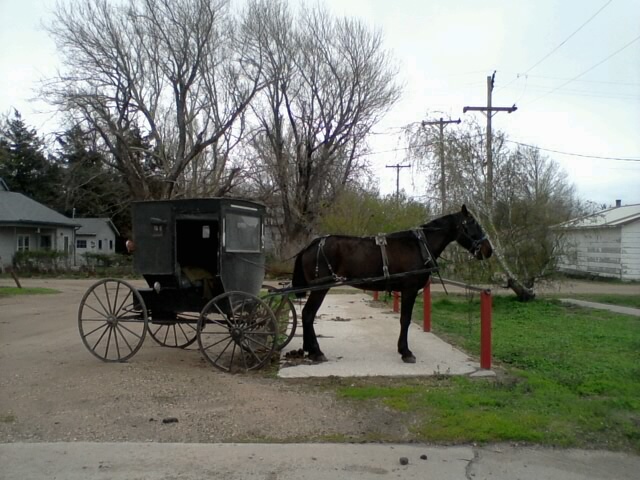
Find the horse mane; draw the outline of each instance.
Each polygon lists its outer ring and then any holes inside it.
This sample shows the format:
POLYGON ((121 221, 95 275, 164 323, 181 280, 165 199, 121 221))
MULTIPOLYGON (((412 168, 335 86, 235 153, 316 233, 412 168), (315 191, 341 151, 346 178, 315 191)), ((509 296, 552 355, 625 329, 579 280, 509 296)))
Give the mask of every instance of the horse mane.
POLYGON ((448 214, 434 219, 424 224, 420 225, 420 228, 428 230, 433 230, 442 229, 449 226, 453 223, 455 223, 454 218, 457 214, 448 214))

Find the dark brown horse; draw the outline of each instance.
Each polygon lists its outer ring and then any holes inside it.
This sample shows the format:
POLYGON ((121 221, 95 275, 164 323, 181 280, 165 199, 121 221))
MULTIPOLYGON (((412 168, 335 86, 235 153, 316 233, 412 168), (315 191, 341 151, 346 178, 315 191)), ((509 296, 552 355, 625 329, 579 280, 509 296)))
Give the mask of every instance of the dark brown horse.
MULTIPOLYGON (((416 359, 408 346, 408 332, 413 308, 418 291, 423 288, 436 264, 436 260, 449 243, 456 241, 479 260, 492 256, 492 247, 481 227, 463 204, 460 212, 440 217, 414 230, 398 232, 376 237, 360 237, 332 235, 315 239, 297 255, 292 281, 292 288, 314 287, 302 311, 303 339, 303 349, 313 361, 327 361, 320 349, 313 325, 315 316, 332 284, 340 281, 357 282, 354 286, 364 290, 401 292, 400 335, 398 341, 398 350, 404 362, 415 363, 416 359), (326 284, 328 288, 316 288, 326 284)), ((304 297, 304 292, 297 295, 304 297)))

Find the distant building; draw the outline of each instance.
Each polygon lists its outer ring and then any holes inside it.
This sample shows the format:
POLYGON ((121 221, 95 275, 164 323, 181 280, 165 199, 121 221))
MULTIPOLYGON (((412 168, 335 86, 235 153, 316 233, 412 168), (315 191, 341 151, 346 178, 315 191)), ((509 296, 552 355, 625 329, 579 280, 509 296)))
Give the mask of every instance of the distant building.
POLYGON ((72 258, 73 248, 75 241, 75 229, 80 226, 77 222, 45 206, 18 192, 11 192, 5 182, 0 178, 0 263, 2 267, 11 266, 16 252, 36 250, 53 250, 65 252, 72 258))
POLYGON ((116 238, 119 236, 119 232, 109 218, 75 218, 74 220, 80 224, 80 228, 76 231, 75 243, 76 251, 76 264, 81 265, 85 264, 86 257, 82 254, 90 253, 110 255, 115 253, 116 238))
POLYGON ((568 273, 581 274, 630 280, 640 280, 640 204, 621 206, 618 200, 617 206, 588 216, 571 220, 557 226, 556 230, 560 232, 567 243, 567 254, 560 259, 559 270, 568 273))

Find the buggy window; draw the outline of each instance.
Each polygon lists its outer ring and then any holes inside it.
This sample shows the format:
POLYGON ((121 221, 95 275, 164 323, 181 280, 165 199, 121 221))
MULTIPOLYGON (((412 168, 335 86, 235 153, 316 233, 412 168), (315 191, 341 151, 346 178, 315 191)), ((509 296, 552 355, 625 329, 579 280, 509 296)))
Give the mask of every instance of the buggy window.
POLYGON ((262 243, 261 234, 261 222, 259 217, 252 216, 233 213, 228 213, 226 216, 225 228, 226 240, 226 250, 234 252, 260 252, 262 243))

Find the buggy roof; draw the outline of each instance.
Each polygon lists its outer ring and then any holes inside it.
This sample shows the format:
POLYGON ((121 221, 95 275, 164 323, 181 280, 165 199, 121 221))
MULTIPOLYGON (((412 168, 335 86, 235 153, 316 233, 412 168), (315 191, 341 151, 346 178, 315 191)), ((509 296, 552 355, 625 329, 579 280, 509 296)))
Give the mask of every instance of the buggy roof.
POLYGON ((200 212, 207 213, 215 212, 219 211, 221 205, 230 206, 235 206, 241 209, 248 207, 254 209, 262 210, 266 208, 264 204, 251 200, 229 197, 213 197, 211 198, 175 199, 167 200, 154 200, 133 202, 134 208, 140 205, 155 205, 159 207, 172 207, 180 211, 194 213, 200 212))

